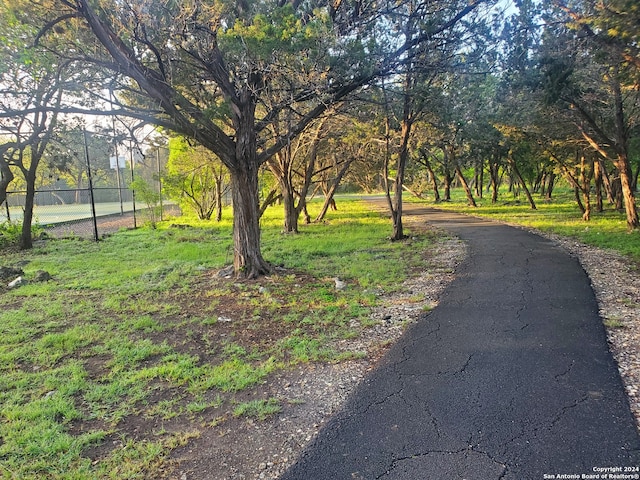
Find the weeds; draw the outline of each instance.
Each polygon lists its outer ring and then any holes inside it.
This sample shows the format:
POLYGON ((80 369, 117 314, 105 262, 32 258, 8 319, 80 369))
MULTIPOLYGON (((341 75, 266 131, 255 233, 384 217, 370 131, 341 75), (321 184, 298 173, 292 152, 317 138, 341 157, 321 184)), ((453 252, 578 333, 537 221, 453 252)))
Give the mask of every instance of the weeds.
POLYGON ((272 398, 265 400, 255 400, 239 404, 233 411, 234 416, 239 417, 246 417, 255 418, 261 421, 265 420, 270 416, 277 414, 282 410, 279 400, 272 398))

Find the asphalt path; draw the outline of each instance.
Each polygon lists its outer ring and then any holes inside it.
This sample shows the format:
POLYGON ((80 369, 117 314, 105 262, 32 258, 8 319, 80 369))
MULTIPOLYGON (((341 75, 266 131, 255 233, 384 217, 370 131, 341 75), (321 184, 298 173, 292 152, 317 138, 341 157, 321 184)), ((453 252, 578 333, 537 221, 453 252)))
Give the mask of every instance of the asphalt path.
POLYGON ((426 214, 428 222, 455 234, 469 244, 470 253, 435 309, 411 327, 353 394, 344 409, 333 417, 281 480, 413 479, 526 480, 573 478, 640 478, 640 441, 617 368, 609 351, 596 300, 588 278, 578 261, 552 242, 523 230, 484 220, 428 209, 406 206, 405 215, 426 214))

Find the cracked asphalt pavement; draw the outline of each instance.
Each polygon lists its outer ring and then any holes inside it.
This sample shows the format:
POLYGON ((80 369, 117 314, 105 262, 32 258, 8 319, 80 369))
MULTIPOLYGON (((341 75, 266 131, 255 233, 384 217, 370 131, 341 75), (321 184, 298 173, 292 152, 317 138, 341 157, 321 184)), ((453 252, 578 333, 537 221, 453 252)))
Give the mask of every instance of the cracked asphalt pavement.
POLYGON ((470 253, 435 309, 411 327, 352 395, 343 410, 334 416, 281 480, 402 479, 474 479, 615 478, 597 468, 620 468, 627 478, 640 478, 640 441, 616 365, 608 349, 605 331, 588 277, 576 259, 548 240, 520 229, 475 218, 407 205, 404 214, 427 214, 428 221, 468 242, 470 253))

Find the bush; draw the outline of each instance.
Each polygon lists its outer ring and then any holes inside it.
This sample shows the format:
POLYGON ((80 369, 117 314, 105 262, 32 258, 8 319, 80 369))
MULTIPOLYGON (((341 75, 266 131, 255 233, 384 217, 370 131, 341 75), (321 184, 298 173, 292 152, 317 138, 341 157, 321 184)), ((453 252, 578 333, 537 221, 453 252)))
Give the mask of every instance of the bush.
POLYGON ((155 229, 160 216, 161 210, 160 204, 161 196, 152 186, 143 179, 139 177, 130 183, 129 188, 135 192, 136 196, 146 204, 147 208, 145 213, 148 217, 150 226, 155 229))
POLYGON ((0 223, 0 248, 6 248, 6 247, 19 244, 21 234, 22 226, 20 223, 8 221, 3 221, 5 222, 0 223))

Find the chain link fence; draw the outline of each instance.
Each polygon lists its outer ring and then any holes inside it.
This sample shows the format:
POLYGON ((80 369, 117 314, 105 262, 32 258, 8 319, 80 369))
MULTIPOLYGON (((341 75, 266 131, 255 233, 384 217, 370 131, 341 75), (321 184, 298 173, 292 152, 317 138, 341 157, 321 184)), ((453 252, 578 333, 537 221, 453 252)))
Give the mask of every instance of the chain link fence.
MULTIPOLYGON (((97 240, 120 229, 135 228, 148 222, 152 219, 161 220, 168 216, 178 216, 181 212, 176 205, 162 200, 153 207, 155 211, 151 212, 149 206, 136 200, 134 191, 122 188, 101 188, 38 190, 35 195, 35 202, 33 214, 33 224, 43 228, 48 235, 59 238, 66 237, 79 237, 97 240)), ((0 223, 7 221, 20 223, 23 219, 26 191, 10 191, 4 204, 0 206, 0 223)))

